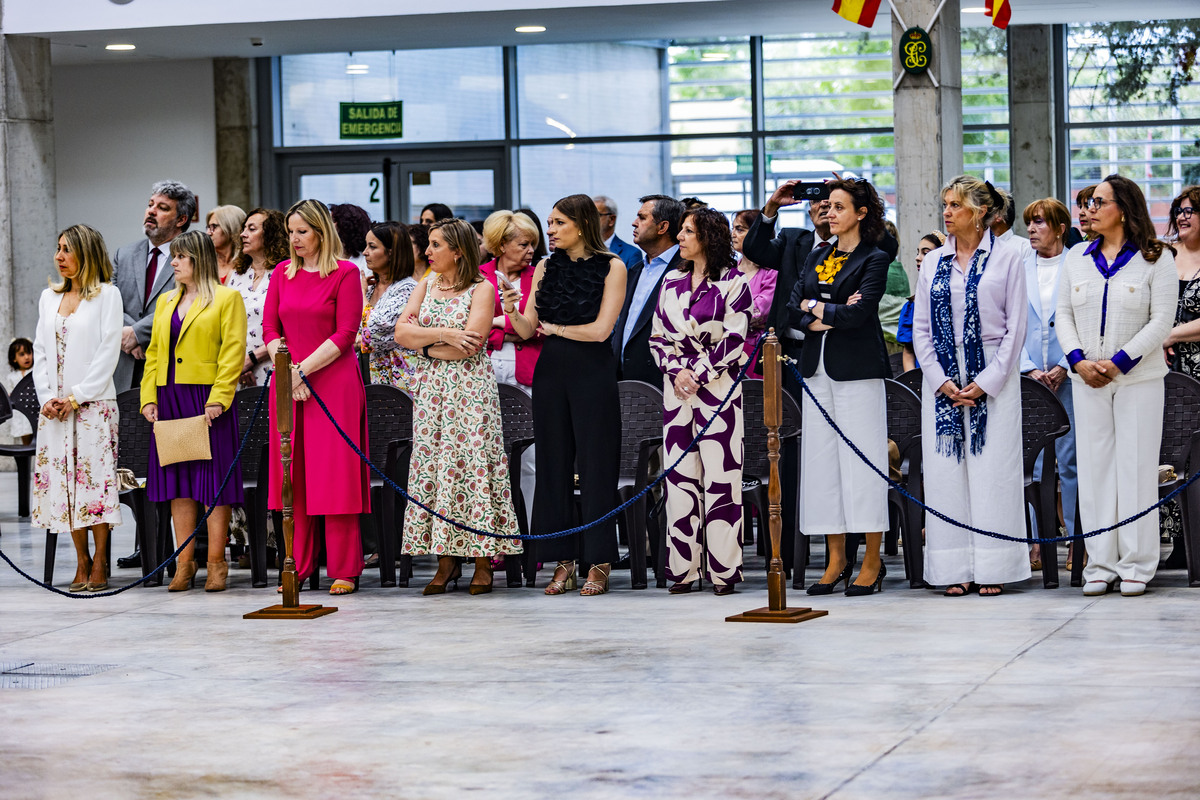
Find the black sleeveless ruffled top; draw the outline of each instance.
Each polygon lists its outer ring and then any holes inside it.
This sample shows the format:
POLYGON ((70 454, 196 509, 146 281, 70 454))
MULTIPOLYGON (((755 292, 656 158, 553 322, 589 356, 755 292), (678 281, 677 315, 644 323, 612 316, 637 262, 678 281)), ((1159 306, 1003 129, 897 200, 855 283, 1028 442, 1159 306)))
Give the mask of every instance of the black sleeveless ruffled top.
POLYGON ((597 318, 602 302, 605 281, 610 269, 611 256, 597 254, 577 261, 572 261, 565 251, 557 250, 549 255, 536 298, 537 310, 539 321, 563 325, 580 325, 592 322, 597 318))

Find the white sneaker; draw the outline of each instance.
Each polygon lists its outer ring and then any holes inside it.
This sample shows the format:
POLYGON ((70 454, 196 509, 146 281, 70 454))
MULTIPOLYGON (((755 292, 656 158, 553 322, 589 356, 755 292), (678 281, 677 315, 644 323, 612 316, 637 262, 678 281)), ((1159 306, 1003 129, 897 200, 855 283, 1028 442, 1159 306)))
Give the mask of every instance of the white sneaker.
POLYGON ((1108 581, 1100 580, 1093 580, 1085 583, 1083 590, 1084 596, 1099 596, 1107 594, 1110 590, 1110 585, 1108 581))
POLYGON ((1126 580, 1122 580, 1120 586, 1121 595, 1126 597, 1139 596, 1145 593, 1146 583, 1142 581, 1126 580))

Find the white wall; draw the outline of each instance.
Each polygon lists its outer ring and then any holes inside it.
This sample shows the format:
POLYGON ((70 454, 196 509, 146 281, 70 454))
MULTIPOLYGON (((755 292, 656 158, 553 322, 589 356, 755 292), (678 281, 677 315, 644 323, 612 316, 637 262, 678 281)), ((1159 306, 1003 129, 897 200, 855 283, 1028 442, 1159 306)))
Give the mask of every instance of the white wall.
MULTIPOLYGON (((161 179, 176 179, 186 184, 199 196, 200 216, 217 204, 213 72, 211 60, 194 60, 54 68, 53 73, 54 115, 58 230, 80 222, 96 227, 104 236, 111 254, 120 246, 143 236, 141 224, 152 184, 161 179)), ((51 272, 53 242, 47 244, 46 269, 51 272)))

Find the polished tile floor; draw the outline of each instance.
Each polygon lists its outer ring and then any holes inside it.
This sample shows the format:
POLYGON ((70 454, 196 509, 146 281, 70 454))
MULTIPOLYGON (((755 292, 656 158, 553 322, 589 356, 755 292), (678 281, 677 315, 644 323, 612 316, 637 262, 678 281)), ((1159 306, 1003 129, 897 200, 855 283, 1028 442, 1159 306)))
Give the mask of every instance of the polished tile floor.
MULTIPOLYGON (((731 597, 628 590, 627 575, 617 574, 615 591, 600 598, 544 597, 539 590, 497 588, 492 595, 421 597, 418 589, 380 589, 373 575, 353 597, 305 593, 301 601, 338 605, 338 613, 313 621, 245 621, 241 614, 277 601, 273 591, 250 589, 248 571, 236 571, 223 595, 141 588, 107 599, 66 599, 37 588, 0 563, 0 673, 0 763, 0 798, 453 798, 972 798, 1197 798, 1200 792, 1200 589, 1187 589, 1183 572, 1163 572, 1143 598, 1084 598, 1078 589, 1043 590, 1032 580, 1000 598, 951 598, 908 589, 897 558, 880 597, 819 599, 830 616, 797 625, 727 625, 723 616, 766 604, 760 558, 744 589, 731 597)), ((41 576, 44 534, 15 519, 14 476, 0 475, 0 548, 24 569, 41 576)), ((69 539, 60 537, 57 582, 65 587, 74 569, 69 539)), ((114 556, 131 550, 132 531, 118 531, 114 556)), ((428 579, 431 566, 421 563, 414 587, 428 579)), ((132 581, 135 571, 118 570, 113 583, 132 581)))

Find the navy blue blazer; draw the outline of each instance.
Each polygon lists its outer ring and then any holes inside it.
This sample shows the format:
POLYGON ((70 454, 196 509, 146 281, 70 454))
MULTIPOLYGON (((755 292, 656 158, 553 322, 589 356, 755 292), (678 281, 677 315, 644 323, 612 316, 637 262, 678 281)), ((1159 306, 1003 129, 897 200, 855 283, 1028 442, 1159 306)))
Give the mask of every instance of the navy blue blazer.
POLYGON ((610 247, 611 251, 619 257, 625 264, 628 269, 632 269, 637 264, 643 260, 643 255, 640 249, 632 245, 621 240, 618 236, 614 236, 610 247))

